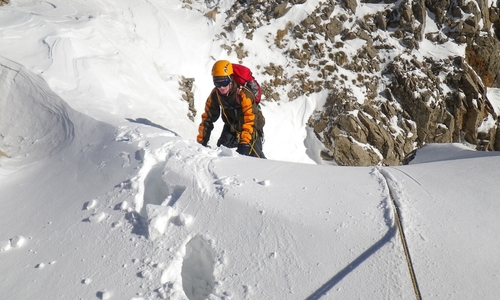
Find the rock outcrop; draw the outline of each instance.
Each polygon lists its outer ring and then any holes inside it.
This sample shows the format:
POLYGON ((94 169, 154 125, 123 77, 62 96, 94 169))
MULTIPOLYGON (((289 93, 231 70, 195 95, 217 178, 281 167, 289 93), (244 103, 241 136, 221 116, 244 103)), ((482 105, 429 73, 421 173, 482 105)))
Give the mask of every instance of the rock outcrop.
POLYGON ((182 76, 180 82, 179 80, 180 89, 183 93, 182 95, 182 99, 187 102, 188 102, 188 110, 189 108, 188 117, 189 119, 194 122, 194 117, 195 117, 197 113, 196 109, 194 105, 194 94, 192 91, 194 82, 194 78, 186 78, 182 76))
MULTIPOLYGON (((267 79, 261 81, 265 101, 292 101, 327 89, 328 95, 323 108, 314 113, 308 123, 327 149, 322 154, 323 159, 335 161, 339 165, 367 166, 372 165, 399 165, 405 163, 414 151, 427 143, 465 143, 479 150, 500 150, 500 133, 497 114, 488 99, 487 88, 500 88, 500 11, 497 3, 490 6, 487 0, 456 1, 444 0, 346 0, 338 1, 328 0, 319 3, 315 10, 300 20, 289 22, 275 34, 274 41, 276 48, 282 51, 295 71, 291 75, 284 71, 284 67, 273 63, 259 68, 260 75, 267 79), (424 45, 458 50, 445 57, 422 51, 424 45), (359 16, 359 5, 380 5, 373 15, 359 16)), ((227 32, 242 26, 250 43, 255 30, 287 14, 294 6, 306 1, 237 1, 227 13, 227 32)), ((236 51, 240 59, 246 58, 245 43, 230 43, 224 46, 227 51, 236 51)))

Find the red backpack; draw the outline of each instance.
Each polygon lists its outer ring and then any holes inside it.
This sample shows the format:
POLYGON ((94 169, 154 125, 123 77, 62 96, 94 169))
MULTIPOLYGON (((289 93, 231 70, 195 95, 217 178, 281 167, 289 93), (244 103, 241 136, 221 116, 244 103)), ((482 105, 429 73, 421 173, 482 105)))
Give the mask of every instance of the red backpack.
POLYGON ((262 92, 260 86, 253 76, 250 69, 242 65, 236 64, 232 64, 233 70, 233 78, 238 85, 244 86, 250 90, 255 96, 255 103, 259 103, 261 98, 262 92))

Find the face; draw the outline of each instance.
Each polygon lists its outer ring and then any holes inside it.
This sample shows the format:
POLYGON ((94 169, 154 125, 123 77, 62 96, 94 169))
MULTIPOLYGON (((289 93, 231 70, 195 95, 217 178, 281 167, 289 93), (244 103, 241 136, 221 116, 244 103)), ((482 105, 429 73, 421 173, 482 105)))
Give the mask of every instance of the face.
POLYGON ((229 92, 232 85, 230 82, 228 85, 224 86, 217 86, 218 91, 222 94, 227 94, 229 92))
POLYGON ((217 88, 219 93, 225 95, 223 94, 228 94, 232 86, 232 82, 231 82, 230 78, 225 78, 224 80, 216 81, 214 81, 214 84, 217 88))

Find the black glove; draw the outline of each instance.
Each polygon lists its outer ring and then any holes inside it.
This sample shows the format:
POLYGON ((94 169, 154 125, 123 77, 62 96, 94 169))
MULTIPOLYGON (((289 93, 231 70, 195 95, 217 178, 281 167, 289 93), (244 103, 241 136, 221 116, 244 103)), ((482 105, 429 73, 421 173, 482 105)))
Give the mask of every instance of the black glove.
POLYGON ((237 153, 239 153, 241 155, 246 155, 246 156, 250 155, 250 145, 246 144, 239 144, 237 148, 237 153))

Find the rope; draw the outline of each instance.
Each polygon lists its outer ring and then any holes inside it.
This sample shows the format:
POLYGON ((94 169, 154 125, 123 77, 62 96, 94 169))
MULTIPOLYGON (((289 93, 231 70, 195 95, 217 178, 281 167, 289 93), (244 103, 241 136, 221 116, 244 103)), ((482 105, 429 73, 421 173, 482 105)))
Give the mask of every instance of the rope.
POLYGON ((251 144, 250 145, 250 149, 249 154, 253 152, 252 151, 255 153, 256 157, 261 158, 259 154, 254 149, 254 145, 256 141, 257 138, 259 138, 256 131, 254 129, 254 131, 251 144))
MULTIPOLYGON (((219 105, 226 120, 229 120, 226 113, 218 92, 219 91, 215 91, 219 105)), ((236 130, 236 129, 232 123, 229 123, 229 124, 233 131, 237 133, 238 134, 238 138, 239 140, 239 136, 240 132, 236 130)))
POLYGON ((406 239, 401 220, 399 208, 392 194, 391 188, 389 186, 389 195, 394 206, 394 214, 398 229, 400 233, 400 237, 403 247, 407 263, 415 294, 417 300, 421 300, 421 294, 416 277, 411 258, 406 239))
MULTIPOLYGON (((250 145, 249 155, 252 151, 255 153, 256 157, 260 158, 259 154, 254 150, 254 146, 257 135, 256 131, 254 129, 254 132, 252 134, 252 141, 250 145)), ((226 119, 227 121, 228 119, 228 118, 221 100, 219 95, 217 91, 216 92, 217 99, 221 108, 222 112, 226 119)), ((238 131, 236 129, 232 123, 229 123, 230 127, 231 125, 232 130, 236 132, 238 140, 241 133, 238 131)), ((245 89, 247 88, 243 87, 241 88, 245 88, 245 89)))

